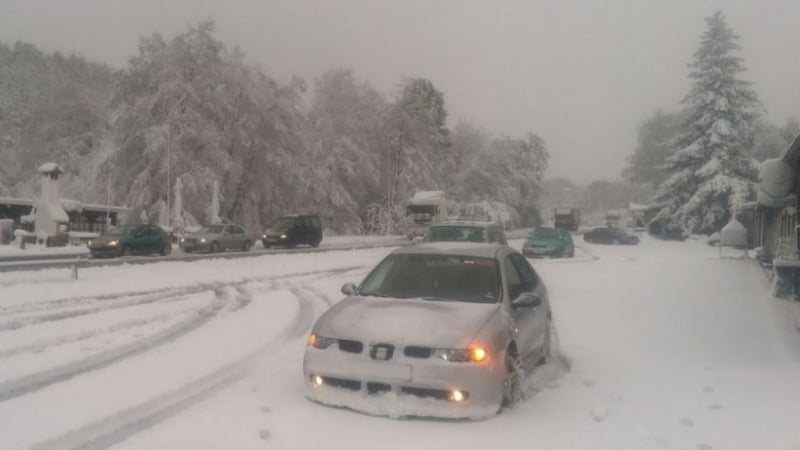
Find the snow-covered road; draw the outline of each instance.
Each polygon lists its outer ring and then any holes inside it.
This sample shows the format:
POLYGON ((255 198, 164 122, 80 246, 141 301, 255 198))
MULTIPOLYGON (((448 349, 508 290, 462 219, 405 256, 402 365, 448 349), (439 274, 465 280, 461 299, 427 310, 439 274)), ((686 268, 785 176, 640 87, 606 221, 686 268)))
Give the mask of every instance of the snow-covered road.
POLYGON ((749 260, 720 258, 717 250, 695 242, 680 243, 646 240, 634 247, 583 245, 572 259, 532 261, 548 286, 559 336, 562 357, 529 375, 527 400, 516 408, 482 422, 385 419, 321 406, 304 399, 301 365, 306 333, 315 317, 340 298, 339 288, 345 281, 359 281, 390 249, 373 249, 302 255, 273 255, 246 259, 164 263, 87 269, 74 281, 62 270, 0 274, 0 449, 229 450, 278 449, 483 449, 489 447, 559 449, 800 449, 800 335, 797 321, 798 303, 770 298, 766 276, 749 260))

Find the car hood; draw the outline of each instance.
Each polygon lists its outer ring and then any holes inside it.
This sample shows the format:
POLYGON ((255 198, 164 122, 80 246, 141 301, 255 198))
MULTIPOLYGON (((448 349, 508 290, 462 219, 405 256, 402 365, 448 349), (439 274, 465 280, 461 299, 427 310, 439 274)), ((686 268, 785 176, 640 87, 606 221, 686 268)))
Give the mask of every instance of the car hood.
POLYGON ((490 318, 500 310, 500 304, 486 304, 416 299, 401 299, 352 296, 339 303, 325 313, 318 321, 315 330, 322 336, 338 338, 355 339, 367 344, 371 342, 386 342, 401 346, 414 345, 441 348, 466 348, 472 339, 490 318))
POLYGON ((284 234, 288 233, 289 229, 287 228, 268 228, 263 232, 266 234, 284 234))
POLYGON ((533 246, 544 246, 557 247, 565 244, 560 239, 554 238, 531 238, 526 241, 527 244, 533 246))
POLYGON ((117 241, 122 242, 127 240, 128 236, 126 235, 102 235, 96 238, 91 239, 93 245, 105 245, 112 241, 117 241))
POLYGON ((200 239, 205 238, 209 240, 216 238, 220 236, 220 234, 216 233, 194 233, 196 234, 191 234, 186 236, 186 238, 196 239, 200 239))

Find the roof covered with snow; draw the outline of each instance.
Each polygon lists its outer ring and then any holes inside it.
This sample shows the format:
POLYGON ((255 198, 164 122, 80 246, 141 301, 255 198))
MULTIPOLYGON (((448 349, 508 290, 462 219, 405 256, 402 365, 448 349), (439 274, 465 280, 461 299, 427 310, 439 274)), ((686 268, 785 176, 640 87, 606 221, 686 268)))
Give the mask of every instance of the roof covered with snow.
POLYGON ((55 172, 62 173, 63 173, 60 168, 56 163, 52 162, 48 162, 41 165, 37 170, 39 173, 43 173, 47 174, 55 172))

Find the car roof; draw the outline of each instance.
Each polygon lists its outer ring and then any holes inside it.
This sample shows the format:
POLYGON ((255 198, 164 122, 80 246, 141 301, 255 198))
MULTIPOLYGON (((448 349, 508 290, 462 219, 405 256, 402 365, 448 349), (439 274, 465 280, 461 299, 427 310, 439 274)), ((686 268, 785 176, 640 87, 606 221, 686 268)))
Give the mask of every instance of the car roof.
POLYGON ((406 246, 400 248, 392 252, 392 254, 423 254, 446 255, 454 255, 487 258, 496 258, 501 251, 508 250, 512 250, 508 246, 494 243, 456 242, 430 242, 406 246))

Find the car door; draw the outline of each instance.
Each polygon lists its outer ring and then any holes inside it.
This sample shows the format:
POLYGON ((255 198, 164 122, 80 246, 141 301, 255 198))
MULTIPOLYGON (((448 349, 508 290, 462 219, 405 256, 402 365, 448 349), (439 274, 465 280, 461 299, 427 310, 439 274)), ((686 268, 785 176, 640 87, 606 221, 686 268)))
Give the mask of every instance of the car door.
POLYGON ((220 244, 221 249, 224 251, 232 248, 232 239, 233 237, 231 232, 233 228, 229 225, 223 226, 223 228, 219 238, 220 244))
POLYGON ((232 225, 228 227, 229 233, 229 244, 231 249, 239 250, 243 248, 245 239, 244 231, 236 225, 232 225))
MULTIPOLYGON (((535 348, 536 336, 536 329, 535 312, 533 308, 525 307, 516 307, 512 304, 511 309, 511 313, 514 324, 515 337, 520 355, 523 359, 528 357, 531 351, 535 348)), ((503 270, 505 274, 505 280, 510 303, 512 302, 522 294, 527 291, 522 275, 518 269, 516 263, 511 259, 512 254, 508 253, 503 259, 503 270)))
POLYGON ((542 304, 535 307, 524 307, 516 308, 516 318, 519 339, 518 346, 521 342, 525 346, 517 349, 527 357, 535 356, 539 358, 539 350, 543 345, 547 328, 547 292, 545 287, 534 270, 523 255, 516 253, 510 253, 508 258, 519 281, 519 293, 527 292, 535 294, 542 299, 542 304))

